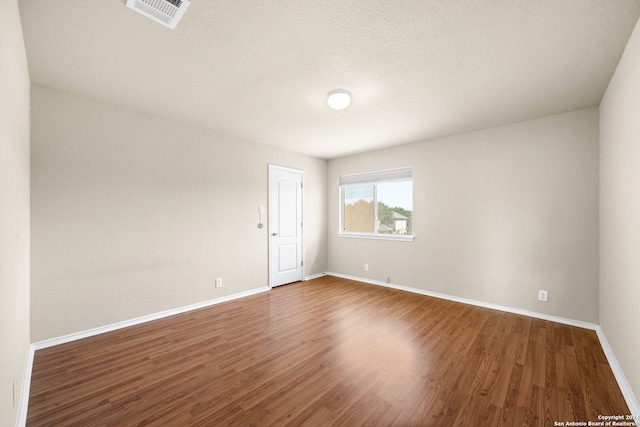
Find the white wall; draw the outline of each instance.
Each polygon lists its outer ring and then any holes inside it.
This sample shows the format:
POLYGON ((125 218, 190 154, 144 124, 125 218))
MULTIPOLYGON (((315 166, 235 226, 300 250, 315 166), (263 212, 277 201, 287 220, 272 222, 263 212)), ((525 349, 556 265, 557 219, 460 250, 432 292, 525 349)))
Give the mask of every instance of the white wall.
POLYGON ((636 396, 640 396, 640 342, 637 337, 640 326, 640 311, 637 306, 640 301, 640 22, 632 35, 600 106, 600 304, 600 319, 603 330, 636 396))
POLYGON ((16 0, 0 0, 0 79, 0 347, 0 426, 15 425, 17 408, 13 406, 13 380, 17 380, 17 392, 19 398, 29 347, 29 168, 29 76, 18 8, 16 0))
POLYGON ((249 290, 268 286, 268 228, 258 229, 258 205, 267 206, 268 163, 305 170, 305 275, 326 271, 326 161, 228 137, 208 130, 35 85, 32 90, 32 341, 39 341, 249 290), (223 288, 214 289, 215 277, 223 277, 223 288))
POLYGON ((329 161, 328 177, 329 215, 329 271, 382 281, 388 276, 392 283, 500 305, 589 322, 598 322, 598 109, 587 109, 373 152, 329 161), (367 240, 338 237, 339 176, 343 174, 406 166, 414 166, 414 242, 367 240), (536 301, 538 288, 549 291, 549 303, 536 301), (369 263, 370 272, 363 271, 363 263, 369 263))

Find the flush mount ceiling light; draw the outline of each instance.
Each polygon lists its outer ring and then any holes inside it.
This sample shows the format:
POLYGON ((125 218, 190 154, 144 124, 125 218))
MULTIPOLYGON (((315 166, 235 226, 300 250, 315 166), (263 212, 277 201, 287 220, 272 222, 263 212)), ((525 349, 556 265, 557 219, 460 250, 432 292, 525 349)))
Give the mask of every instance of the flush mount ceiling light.
POLYGON ((331 109, 338 110, 342 110, 346 108, 350 105, 351 101, 351 97, 350 93, 346 90, 342 89, 336 89, 328 93, 327 103, 331 109))

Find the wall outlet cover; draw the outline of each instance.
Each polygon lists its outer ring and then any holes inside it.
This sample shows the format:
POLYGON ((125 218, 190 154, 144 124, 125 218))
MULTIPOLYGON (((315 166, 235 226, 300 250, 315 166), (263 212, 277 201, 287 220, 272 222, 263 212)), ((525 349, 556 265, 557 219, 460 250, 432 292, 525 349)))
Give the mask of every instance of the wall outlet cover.
POLYGON ((548 291, 543 290, 539 290, 538 295, 538 300, 545 302, 549 301, 548 300, 548 291))

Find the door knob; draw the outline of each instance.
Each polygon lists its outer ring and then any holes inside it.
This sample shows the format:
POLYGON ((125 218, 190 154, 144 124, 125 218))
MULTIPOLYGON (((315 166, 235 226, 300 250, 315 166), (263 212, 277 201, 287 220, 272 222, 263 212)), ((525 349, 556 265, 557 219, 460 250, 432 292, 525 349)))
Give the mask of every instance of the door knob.
POLYGON ((272 235, 273 236, 277 236, 278 233, 277 232, 273 232, 272 235))

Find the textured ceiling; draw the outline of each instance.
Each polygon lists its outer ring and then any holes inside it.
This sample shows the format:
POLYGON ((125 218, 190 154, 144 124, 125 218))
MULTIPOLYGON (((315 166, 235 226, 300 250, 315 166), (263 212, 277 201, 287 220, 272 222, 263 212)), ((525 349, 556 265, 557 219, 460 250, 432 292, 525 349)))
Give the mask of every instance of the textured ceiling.
POLYGON ((194 0, 175 30, 164 27, 126 8, 124 0, 19 0, 32 82, 197 124, 238 137, 325 158, 329 158, 598 105, 640 13, 640 0, 424 0, 418 1, 332 0, 320 1, 294 0, 194 0), (354 94, 351 106, 344 111, 331 111, 326 104, 326 93, 335 88, 346 88, 354 94))

